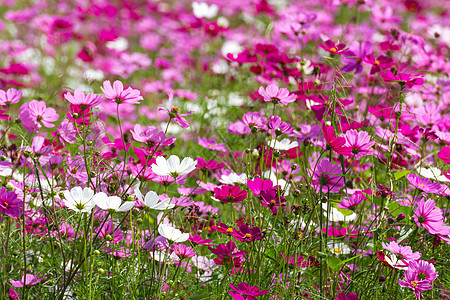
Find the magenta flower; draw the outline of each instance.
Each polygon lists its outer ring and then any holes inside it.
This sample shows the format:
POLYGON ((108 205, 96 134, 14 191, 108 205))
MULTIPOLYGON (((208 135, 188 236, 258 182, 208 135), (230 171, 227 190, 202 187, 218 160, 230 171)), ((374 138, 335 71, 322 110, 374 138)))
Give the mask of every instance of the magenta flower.
POLYGON ((289 94, 289 91, 285 88, 281 88, 281 89, 277 86, 273 84, 269 84, 266 88, 265 91, 262 85, 257 92, 262 96, 264 101, 267 102, 273 102, 274 104, 278 104, 278 103, 286 106, 290 103, 295 101, 296 99, 296 95, 294 94, 289 94))
POLYGON ((360 192, 357 192, 347 198, 344 198, 341 202, 337 204, 337 207, 344 209, 350 209, 358 205, 365 199, 366 199, 366 196, 360 192))
POLYGON ((257 177, 255 179, 251 180, 247 180, 247 184, 248 188, 252 191, 255 196, 259 197, 261 196, 261 192, 271 190, 273 186, 273 181, 269 179, 265 180, 257 177))
POLYGON ((242 118, 243 123, 247 125, 252 131, 261 130, 267 130, 267 119, 264 117, 258 112, 248 112, 243 115, 243 120, 242 118))
POLYGON ((450 162, 450 147, 446 146, 440 150, 440 151, 438 155, 438 159, 439 157, 444 163, 449 164, 450 162))
POLYGON ((232 233, 232 236, 238 240, 242 242, 251 242, 255 240, 259 240, 263 238, 264 236, 262 235, 261 228, 259 227, 254 227, 250 228, 248 224, 244 224, 240 226, 239 225, 239 230, 232 233))
POLYGON ((19 198, 18 200, 17 194, 13 191, 7 191, 5 187, 3 186, 0 190, 0 213, 5 214, 11 217, 16 218, 22 215, 22 207, 23 203, 19 198))
POLYGON ((442 193, 443 189, 440 183, 434 182, 427 178, 423 178, 416 174, 411 173, 406 176, 406 177, 410 184, 419 189, 427 193, 440 194, 442 193))
POLYGON ((343 292, 339 293, 339 294, 338 298, 335 298, 335 300, 359 300, 359 296, 358 296, 354 293, 344 294, 346 293, 343 292))
POLYGON ((218 162, 214 159, 207 161, 200 157, 199 157, 195 160, 197 160, 197 163, 196 167, 200 169, 209 170, 214 170, 221 169, 225 167, 225 163, 216 163, 218 162))
POLYGON ((189 237, 189 241, 191 241, 193 243, 201 245, 211 245, 209 244, 213 241, 210 239, 203 239, 203 237, 199 235, 193 235, 195 236, 190 235, 189 237))
POLYGON ((424 83, 424 79, 420 77, 414 77, 410 74, 399 73, 395 76, 389 69, 385 74, 381 74, 381 77, 387 82, 398 82, 401 88, 402 88, 406 87, 411 88, 415 85, 421 85, 424 83))
POLYGON ((98 105, 103 101, 103 97, 101 95, 97 95, 93 93, 88 93, 86 96, 83 91, 79 89, 78 89, 74 91, 74 95, 73 95, 69 92, 67 92, 64 96, 67 101, 76 106, 81 110, 85 110, 94 107, 98 105))
POLYGON ((370 73, 370 74, 374 74, 380 72, 382 68, 383 69, 386 69, 392 66, 394 63, 392 59, 385 56, 379 56, 376 58, 371 54, 368 55, 362 58, 363 61, 373 66, 372 67, 370 73))
POLYGON ((217 143, 214 139, 210 139, 198 137, 198 141, 199 145, 207 149, 222 152, 226 152, 226 147, 225 143, 217 143))
POLYGON ((324 42, 324 44, 321 43, 317 46, 328 52, 332 54, 336 54, 338 55, 342 54, 345 49, 346 45, 342 43, 336 44, 332 40, 328 40, 324 42))
POLYGON ((257 297, 267 294, 268 290, 259 290, 258 286, 249 286, 247 283, 243 282, 239 283, 237 287, 231 284, 229 284, 233 291, 228 291, 231 297, 236 300, 257 300, 256 296, 257 297))
POLYGON ((123 84, 119 81, 115 81, 112 87, 109 80, 105 80, 102 87, 100 87, 106 98, 118 104, 126 103, 129 104, 136 104, 140 102, 144 98, 140 95, 140 91, 136 89, 132 89, 131 86, 124 90, 123 84))
POLYGON ((355 71, 355 75, 361 73, 363 69, 362 62, 362 58, 372 53, 372 46, 371 42, 367 41, 360 42, 354 41, 350 46, 348 50, 343 52, 343 57, 342 55, 341 61, 344 66, 341 69, 342 72, 350 72, 355 71))
POLYGON ((0 105, 7 105, 14 104, 19 102, 21 97, 22 97, 22 92, 21 90, 17 91, 17 90, 13 88, 11 88, 6 91, 6 93, 4 90, 0 90, 0 105))
POLYGON ((45 102, 43 101, 32 100, 31 102, 22 105, 19 111, 19 118, 26 129, 31 132, 38 132, 42 126, 50 128, 55 126, 50 122, 55 122, 59 117, 54 108, 47 108, 45 102))
POLYGON ((192 257, 196 255, 196 253, 192 247, 187 246, 183 244, 174 244, 173 246, 172 244, 173 250, 173 251, 181 260, 192 257))
POLYGON ((217 189, 216 187, 214 190, 214 197, 219 200, 223 201, 225 203, 237 203, 242 201, 246 199, 247 197, 247 191, 243 190, 242 190, 237 186, 233 186, 225 185, 217 189))
POLYGON ((261 196, 260 203, 261 205, 270 209, 273 215, 276 215, 279 207, 283 205, 284 207, 285 203, 285 198, 283 197, 278 197, 277 194, 277 190, 275 187, 270 190, 262 191, 260 195, 261 196))
POLYGON ((337 174, 342 174, 341 166, 333 165, 327 158, 323 158, 318 164, 312 177, 313 182, 312 183, 317 192, 321 191, 325 193, 329 191, 329 192, 333 193, 337 193, 344 184, 343 177, 337 174))
POLYGON ((214 254, 218 256, 218 258, 214 259, 214 262, 219 265, 228 264, 232 263, 235 267, 239 267, 242 265, 241 258, 243 256, 247 254, 247 252, 243 251, 239 251, 236 247, 234 242, 233 241, 229 241, 226 245, 222 244, 217 245, 217 247, 215 248, 211 247, 213 246, 208 246, 208 249, 214 254))
POLYGON ((418 300, 421 298, 421 294, 426 290, 432 289, 431 283, 436 279, 437 273, 434 268, 433 264, 427 262, 422 260, 417 261, 412 261, 409 266, 405 273, 405 281, 399 279, 399 285, 403 287, 407 287, 413 290, 418 300))
POLYGON ((323 120, 322 123, 322 130, 324 134, 325 139, 327 143, 327 148, 331 150, 332 149, 338 153, 339 154, 341 154, 345 156, 351 156, 352 154, 352 149, 343 145, 346 143, 346 139, 343 137, 336 137, 336 134, 333 126, 327 126, 323 120))
POLYGON ((172 119, 183 128, 185 129, 189 127, 189 124, 187 120, 182 117, 185 116, 189 115, 193 113, 193 111, 190 111, 186 113, 180 114, 179 112, 179 108, 175 106, 173 106, 173 95, 172 93, 168 93, 169 99, 169 109, 164 108, 160 108, 160 110, 163 110, 168 112, 170 118, 172 119))
POLYGON ((10 282, 14 287, 19 288, 23 287, 24 285, 26 286, 30 286, 35 285, 40 282, 45 278, 44 276, 38 279, 39 272, 35 275, 30 274, 26 274, 26 276, 22 277, 22 279, 15 281, 11 279, 10 282))
POLYGON ((426 229, 432 234, 437 234, 441 233, 441 230, 443 226, 443 214, 442 210, 436 207, 434 200, 430 199, 426 200, 422 199, 419 202, 417 207, 414 213, 414 219, 418 227, 422 226, 426 229))
POLYGON ((364 131, 359 132, 353 129, 346 131, 345 138, 346 142, 343 147, 347 147, 351 148, 352 156, 359 158, 368 155, 370 155, 374 152, 369 149, 377 142, 374 141, 370 141, 370 137, 368 133, 364 131))

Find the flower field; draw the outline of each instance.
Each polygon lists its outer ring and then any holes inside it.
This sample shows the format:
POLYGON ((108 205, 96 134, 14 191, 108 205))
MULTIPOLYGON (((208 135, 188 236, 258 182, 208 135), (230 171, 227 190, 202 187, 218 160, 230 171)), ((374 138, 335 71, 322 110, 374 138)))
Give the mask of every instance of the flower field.
POLYGON ((0 0, 0 299, 137 299, 213 299, 264 300, 450 299, 450 2, 445 0, 240 0, 195 2, 190 0, 0 0))

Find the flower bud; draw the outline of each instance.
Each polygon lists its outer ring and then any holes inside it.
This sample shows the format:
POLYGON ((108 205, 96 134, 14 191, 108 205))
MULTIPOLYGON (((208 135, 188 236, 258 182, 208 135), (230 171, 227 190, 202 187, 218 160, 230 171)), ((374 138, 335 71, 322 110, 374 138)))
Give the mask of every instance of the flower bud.
POLYGON ((401 220, 405 219, 405 215, 402 213, 400 213, 397 217, 397 221, 403 221, 401 220))

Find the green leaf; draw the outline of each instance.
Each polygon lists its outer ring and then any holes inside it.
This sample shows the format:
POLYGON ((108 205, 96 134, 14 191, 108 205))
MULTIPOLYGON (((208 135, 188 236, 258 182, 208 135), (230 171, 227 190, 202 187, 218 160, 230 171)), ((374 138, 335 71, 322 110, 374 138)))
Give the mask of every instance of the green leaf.
POLYGON ((399 243, 408 237, 414 230, 411 225, 407 225, 403 227, 402 228, 400 231, 400 237, 397 241, 397 243, 399 243))
POLYGON ((412 172, 409 170, 403 170, 396 172, 394 175, 395 180, 398 180, 403 177, 412 172))
POLYGON ((338 268, 341 262, 337 257, 333 256, 329 256, 327 259, 327 264, 333 271, 337 271, 338 268))
POLYGON ((337 210, 341 212, 344 216, 348 216, 353 214, 353 211, 345 209, 344 209, 337 207, 336 208, 337 210))

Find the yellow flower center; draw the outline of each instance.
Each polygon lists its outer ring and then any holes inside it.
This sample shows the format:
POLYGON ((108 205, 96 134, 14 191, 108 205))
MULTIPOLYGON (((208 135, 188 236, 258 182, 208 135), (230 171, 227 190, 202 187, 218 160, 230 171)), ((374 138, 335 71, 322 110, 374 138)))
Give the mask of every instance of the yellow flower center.
POLYGON ((337 49, 333 47, 334 48, 330 48, 329 51, 333 53, 336 53, 337 51, 337 49))
POLYGON ((226 233, 231 233, 229 234, 233 233, 233 228, 228 228, 226 231, 226 233))
POLYGON ((332 250, 336 253, 338 253, 342 252, 341 249, 336 247, 337 248, 335 248, 332 250))
POLYGON ((414 281, 411 281, 411 286, 416 287, 418 286, 418 282, 414 281))
POLYGON ((252 235, 249 233, 247 233, 247 235, 246 233, 244 237, 247 238, 252 238, 252 235))
POLYGON ((374 63, 374 65, 378 65, 376 66, 380 65, 380 63, 377 59, 374 63))

